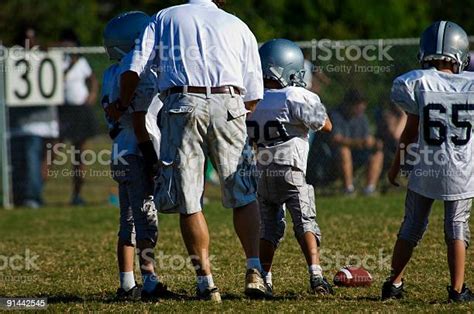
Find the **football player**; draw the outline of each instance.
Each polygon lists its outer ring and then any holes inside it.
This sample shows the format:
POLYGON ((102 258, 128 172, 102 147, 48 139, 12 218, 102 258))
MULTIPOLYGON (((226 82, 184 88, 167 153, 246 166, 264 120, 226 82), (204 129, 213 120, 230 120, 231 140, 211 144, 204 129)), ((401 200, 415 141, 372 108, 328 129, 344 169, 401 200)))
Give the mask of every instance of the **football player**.
POLYGON ((109 115, 109 109, 113 106, 117 106, 120 90, 119 81, 122 70, 121 64, 128 53, 132 50, 139 35, 148 24, 150 19, 145 13, 135 11, 122 14, 111 20, 107 25, 104 31, 104 45, 111 60, 116 62, 106 70, 103 77, 102 94, 102 103, 109 126, 109 134, 113 140, 112 159, 112 173, 119 186, 120 212, 120 229, 118 235, 117 255, 120 274, 120 287, 117 292, 117 300, 136 300, 163 296, 167 293, 167 289, 158 279, 155 273, 153 252, 158 236, 157 213, 153 200, 153 178, 158 160, 157 154, 160 136, 156 121, 161 105, 154 81, 157 74, 150 69, 146 72, 135 94, 133 102, 129 109, 125 111, 120 108, 114 108, 122 114, 117 122, 109 115), (143 282, 143 289, 139 288, 135 281, 133 267, 136 246, 139 259, 143 282))
POLYGON ((405 205, 405 216, 399 232, 392 259, 392 273, 382 288, 382 299, 403 297, 403 272, 412 255, 414 247, 418 244, 427 228, 430 211, 435 200, 444 201, 444 230, 447 247, 451 284, 448 288, 449 300, 455 302, 474 301, 474 296, 464 283, 465 257, 470 238, 469 225, 470 210, 474 193, 474 142, 472 138, 472 121, 474 121, 474 74, 462 71, 469 63, 469 42, 466 32, 457 24, 447 21, 439 21, 427 28, 421 36, 420 43, 419 59, 422 69, 411 71, 395 79, 392 90, 391 100, 409 114, 395 159, 388 175, 391 183, 398 186, 397 177, 402 166, 412 166, 410 173, 405 205))
POLYGON ((285 206, 291 214, 294 232, 304 254, 308 267, 312 292, 319 294, 332 294, 332 288, 324 278, 320 264, 318 248, 321 237, 320 230, 316 221, 316 212, 313 187, 307 184, 305 176, 309 149, 309 130, 331 132, 332 126, 324 106, 317 95, 304 88, 304 57, 300 48, 293 42, 283 39, 275 39, 264 44, 260 49, 260 54, 266 91, 263 99, 257 107, 255 112, 250 115, 247 122, 249 136, 252 143, 257 146, 257 161, 259 177, 258 188, 258 197, 261 213, 261 229, 260 256, 265 275, 266 283, 273 289, 271 271, 274 254, 284 235, 286 225, 285 216, 285 206))

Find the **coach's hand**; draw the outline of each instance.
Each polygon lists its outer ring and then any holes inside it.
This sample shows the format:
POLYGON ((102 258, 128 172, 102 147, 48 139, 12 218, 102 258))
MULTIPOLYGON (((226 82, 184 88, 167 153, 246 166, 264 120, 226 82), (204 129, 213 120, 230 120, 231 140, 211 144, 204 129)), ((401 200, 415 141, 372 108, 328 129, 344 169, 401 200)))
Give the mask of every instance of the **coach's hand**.
POLYGON ((401 186, 400 185, 397 180, 399 172, 399 167, 397 167, 393 165, 390 169, 388 173, 388 179, 391 184, 397 187, 401 186))

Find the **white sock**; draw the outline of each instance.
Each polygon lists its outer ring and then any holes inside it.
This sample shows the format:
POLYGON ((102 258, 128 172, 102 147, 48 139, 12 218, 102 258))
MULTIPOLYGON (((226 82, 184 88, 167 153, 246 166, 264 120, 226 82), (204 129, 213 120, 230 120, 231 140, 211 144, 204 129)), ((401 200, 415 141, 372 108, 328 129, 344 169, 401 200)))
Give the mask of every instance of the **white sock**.
POLYGON ((123 290, 128 291, 133 288, 136 284, 133 271, 129 272, 120 272, 120 277, 119 275, 120 281, 120 286, 123 290))
POLYGON ((262 268, 260 260, 258 257, 247 258, 247 269, 257 269, 261 274, 262 272, 262 268))
POLYGON ((270 272, 266 273, 265 272, 264 279, 265 281, 268 285, 272 286, 273 285, 272 282, 272 273, 270 272))
POLYGON ((323 277, 322 273, 322 269, 320 265, 313 264, 309 266, 308 267, 308 271, 310 275, 312 275, 316 276, 323 277))
POLYGON ((371 193, 375 192, 376 188, 376 186, 372 184, 368 185, 367 186, 365 189, 366 194, 367 193, 371 193))
POLYGON ((215 286, 213 279, 212 274, 211 275, 203 276, 197 276, 197 283, 199 291, 202 292, 208 288, 211 288, 215 286))
POLYGON ((156 287, 159 281, 157 275, 153 273, 142 273, 143 286, 143 290, 148 293, 151 293, 156 287))
POLYGON ((345 192, 350 193, 354 192, 355 190, 355 188, 353 184, 350 185, 345 188, 345 192))
POLYGON ((396 288, 397 288, 401 287, 403 283, 401 282, 397 283, 392 283, 392 285, 396 288))

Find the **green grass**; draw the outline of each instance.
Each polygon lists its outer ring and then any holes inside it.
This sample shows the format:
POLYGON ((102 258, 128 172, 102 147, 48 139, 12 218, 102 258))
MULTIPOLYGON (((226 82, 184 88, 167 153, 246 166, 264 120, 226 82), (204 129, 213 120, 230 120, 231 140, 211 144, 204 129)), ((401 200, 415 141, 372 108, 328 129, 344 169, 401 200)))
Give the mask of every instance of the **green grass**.
MULTIPOLYGON (((354 256, 356 260, 382 254, 382 265, 369 264, 375 282, 371 288, 351 289, 338 288, 334 297, 318 298, 307 293, 308 285, 305 263, 292 233, 290 222, 285 240, 276 255, 274 269, 275 301, 252 301, 245 299, 242 293, 245 267, 245 259, 233 230, 231 212, 222 208, 214 197, 205 211, 210 227, 215 281, 223 293, 224 304, 217 305, 196 301, 163 301, 159 304, 143 303, 116 303, 111 300, 118 285, 115 255, 115 246, 118 221, 118 210, 107 206, 93 206, 81 208, 59 207, 50 207, 35 211, 24 210, 0 211, 0 253, 2 257, 18 254, 23 255, 29 250, 31 255, 37 254, 37 270, 13 270, 10 266, 0 271, 0 296, 48 297, 50 311, 134 311, 203 312, 212 311, 271 312, 278 311, 289 312, 396 311, 473 311, 473 306, 447 304, 446 286, 449 282, 442 228, 442 207, 438 203, 433 212, 429 229, 424 240, 415 253, 406 275, 408 294, 406 300, 383 302, 378 301, 381 283, 389 272, 389 261, 383 259, 391 254, 391 250, 403 214, 403 195, 394 194, 377 198, 318 198, 318 218, 323 234, 323 259, 326 265, 325 275, 332 279, 339 266, 326 262, 337 254, 346 257, 354 256)), ((194 289, 194 274, 188 267, 179 267, 186 254, 180 234, 177 216, 160 216, 160 239, 156 252, 174 256, 175 267, 163 262, 159 274, 172 290, 192 296, 194 289)), ((467 278, 472 278, 472 250, 470 250, 467 278)))

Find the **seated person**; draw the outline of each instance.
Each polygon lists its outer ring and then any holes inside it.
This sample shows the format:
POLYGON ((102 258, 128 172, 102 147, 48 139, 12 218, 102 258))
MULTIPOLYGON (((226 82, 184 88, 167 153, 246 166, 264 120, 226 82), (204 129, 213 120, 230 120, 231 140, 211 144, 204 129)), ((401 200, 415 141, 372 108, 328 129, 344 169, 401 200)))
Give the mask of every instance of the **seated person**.
POLYGON ((389 102, 390 96, 383 95, 380 100, 381 107, 376 114, 376 126, 377 124, 376 138, 383 143, 383 151, 384 155, 383 170, 385 171, 389 169, 395 156, 398 146, 399 141, 405 125, 407 116, 398 106, 394 106, 389 102))
POLYGON ((380 176, 383 164, 383 155, 382 144, 375 139, 371 134, 369 128, 369 122, 366 114, 367 100, 358 90, 348 90, 344 97, 343 103, 329 114, 331 120, 334 126, 330 141, 331 152, 334 159, 338 175, 342 177, 344 185, 344 192, 347 194, 353 194, 355 190, 353 183, 353 170, 362 166, 367 166, 367 179, 364 194, 369 195, 374 193, 380 176))

